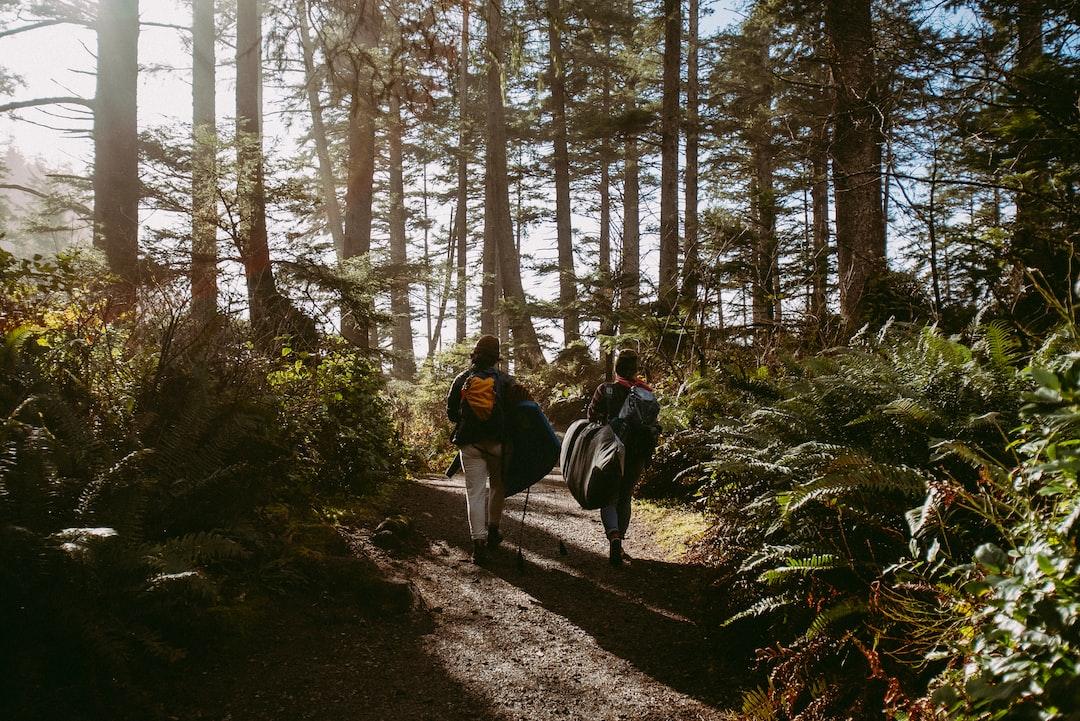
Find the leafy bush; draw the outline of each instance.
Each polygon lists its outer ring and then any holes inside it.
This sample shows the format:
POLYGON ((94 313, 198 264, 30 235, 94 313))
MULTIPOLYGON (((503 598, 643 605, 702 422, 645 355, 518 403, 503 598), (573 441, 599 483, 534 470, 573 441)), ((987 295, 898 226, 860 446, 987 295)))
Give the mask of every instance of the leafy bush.
POLYGON ((339 536, 319 518, 318 505, 328 495, 368 493, 401 467, 379 375, 370 364, 337 347, 270 360, 257 353, 238 323, 197 324, 176 305, 171 288, 144 289, 136 313, 116 319, 108 304, 109 278, 93 263, 72 255, 53 263, 21 262, 0 254, 0 289, 5 291, 0 371, 0 623, 6 630, 0 672, 5 708, 13 718, 151 717, 153 701, 143 690, 156 671, 215 638, 246 595, 313 582, 323 550, 349 554, 339 536))
MULTIPOLYGON (((908 650, 914 623, 897 612, 907 595, 917 595, 918 589, 895 589, 893 566, 910 554, 906 511, 925 495, 928 485, 948 479, 962 487, 975 487, 981 477, 971 461, 1009 458, 1003 431, 1016 425, 1025 380, 1016 373, 1017 345, 1000 326, 984 326, 970 347, 929 327, 912 333, 887 327, 875 336, 858 339, 853 347, 788 364, 782 374, 758 381, 741 413, 694 432, 713 458, 697 466, 699 481, 715 522, 707 554, 724 572, 727 608, 721 638, 751 640, 765 671, 765 686, 747 696, 746 713, 764 718, 869 718, 881 715, 885 702, 918 696, 931 675, 908 650)), ((993 532, 977 525, 950 538, 956 549, 972 549, 993 532)))
POLYGON ((402 476, 403 457, 391 420, 390 408, 377 367, 343 345, 329 345, 326 350, 314 353, 282 349, 280 362, 268 375, 270 388, 277 398, 280 411, 279 422, 294 441, 294 474, 302 478, 315 493, 364 495, 390 480, 402 476))
POLYGON ((456 452, 450 441, 452 429, 446 417, 446 396, 453 379, 469 365, 469 344, 460 344, 427 358, 419 370, 416 383, 396 382, 392 384, 390 396, 395 418, 400 421, 409 470, 419 473, 441 473, 447 468, 456 452))
MULTIPOLYGON (((1012 471, 1000 465, 985 473, 986 483, 975 493, 959 491, 954 502, 975 510, 1001 533, 999 540, 978 546, 968 563, 946 568, 936 574, 959 580, 947 606, 955 616, 939 638, 940 652, 954 660, 937 684, 931 700, 948 711, 949 718, 985 720, 1003 718, 1057 720, 1080 719, 1080 554, 1076 545, 1080 524, 1080 487, 1076 481, 1080 462, 1080 354, 1069 353, 1051 369, 1033 368, 1038 386, 1024 409, 1025 422, 1017 431, 1016 449, 1022 460, 1012 471)), ((920 565, 933 578, 935 568, 920 565)))

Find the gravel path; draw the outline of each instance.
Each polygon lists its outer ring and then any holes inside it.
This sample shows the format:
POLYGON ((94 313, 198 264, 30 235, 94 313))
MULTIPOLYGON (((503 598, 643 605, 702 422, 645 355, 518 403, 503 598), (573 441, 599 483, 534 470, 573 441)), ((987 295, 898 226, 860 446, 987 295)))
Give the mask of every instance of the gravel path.
POLYGON ((363 530, 353 539, 396 575, 411 580, 418 608, 406 616, 365 620, 361 614, 314 609, 283 619, 264 635, 264 648, 246 648, 243 658, 223 659, 204 671, 198 698, 174 717, 237 721, 251 719, 551 720, 555 719, 614 720, 732 719, 732 713, 723 710, 725 682, 708 655, 708 644, 695 620, 701 606, 698 588, 702 570, 666 560, 643 525, 633 525, 625 548, 633 558, 629 568, 611 569, 597 513, 580 511, 558 478, 550 477, 533 488, 522 538, 524 569, 515 560, 524 495, 509 499, 503 529, 507 541, 480 568, 469 562, 463 479, 426 478, 405 484, 397 505, 415 524, 409 553, 387 555, 371 547, 363 530))

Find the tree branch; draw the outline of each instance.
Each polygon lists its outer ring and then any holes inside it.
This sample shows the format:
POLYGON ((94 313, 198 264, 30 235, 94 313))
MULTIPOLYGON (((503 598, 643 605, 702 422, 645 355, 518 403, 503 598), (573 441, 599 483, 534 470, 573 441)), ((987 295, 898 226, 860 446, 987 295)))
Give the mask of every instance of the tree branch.
POLYGON ((39 98, 30 100, 13 102, 0 105, 0 112, 8 112, 24 108, 58 104, 66 104, 79 105, 90 108, 94 107, 94 100, 73 96, 59 96, 57 97, 51 97, 39 98))
POLYGON ((67 208, 86 216, 92 216, 92 210, 85 205, 72 200, 65 200, 56 196, 22 185, 16 184, 0 184, 0 190, 14 190, 26 193, 42 199, 57 201, 67 208))
POLYGON ((0 38, 6 37, 41 28, 71 22, 70 20, 44 20, 19 27, 0 31, 0 38))
POLYGON ((140 21, 139 25, 143 27, 153 27, 177 30, 190 33, 192 28, 181 25, 148 21, 140 21))

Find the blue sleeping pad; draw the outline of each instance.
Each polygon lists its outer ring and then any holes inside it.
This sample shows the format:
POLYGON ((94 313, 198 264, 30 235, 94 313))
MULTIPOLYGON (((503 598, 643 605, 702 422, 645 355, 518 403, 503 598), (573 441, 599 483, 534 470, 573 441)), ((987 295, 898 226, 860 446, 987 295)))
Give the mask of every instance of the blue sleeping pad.
POLYGON ((530 487, 548 475, 559 460, 560 442, 554 430, 538 404, 532 401, 521 401, 508 414, 507 440, 511 450, 505 472, 505 495, 509 497, 530 487))

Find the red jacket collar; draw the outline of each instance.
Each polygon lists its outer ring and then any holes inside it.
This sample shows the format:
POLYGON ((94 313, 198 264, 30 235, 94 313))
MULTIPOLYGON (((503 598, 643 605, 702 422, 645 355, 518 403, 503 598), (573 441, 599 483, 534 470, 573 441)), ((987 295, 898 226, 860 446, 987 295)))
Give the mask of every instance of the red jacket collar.
POLYGON ((633 379, 628 379, 616 374, 615 379, 616 383, 627 388, 640 387, 652 393, 653 389, 641 379, 636 377, 633 379))

